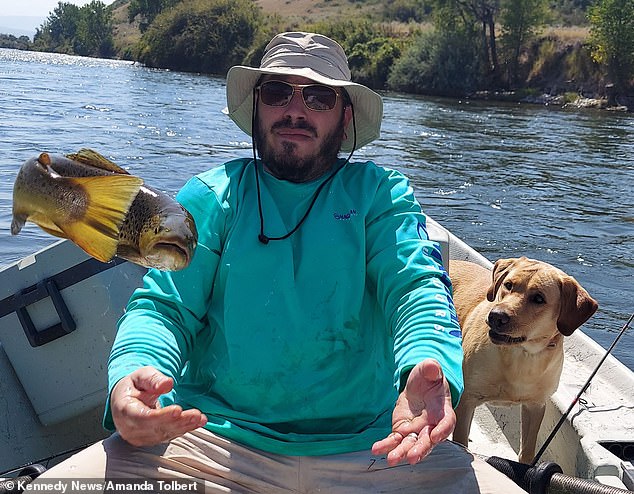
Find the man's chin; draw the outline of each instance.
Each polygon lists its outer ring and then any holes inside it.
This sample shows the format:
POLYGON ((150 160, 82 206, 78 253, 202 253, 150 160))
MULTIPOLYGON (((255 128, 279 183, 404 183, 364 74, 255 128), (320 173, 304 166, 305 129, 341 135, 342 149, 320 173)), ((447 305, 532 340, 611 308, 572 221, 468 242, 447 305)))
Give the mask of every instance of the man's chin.
POLYGON ((311 175, 311 170, 307 170, 290 163, 284 164, 277 162, 272 165, 265 161, 267 171, 275 177, 282 180, 298 183, 304 182, 313 179, 308 177, 311 175))
POLYGON ((271 140, 260 146, 259 152, 262 160, 265 164, 268 172, 279 179, 298 183, 312 181, 322 176, 329 171, 337 159, 338 150, 341 141, 331 137, 322 144, 321 149, 313 149, 305 143, 301 145, 294 141, 288 140, 275 141, 271 140))

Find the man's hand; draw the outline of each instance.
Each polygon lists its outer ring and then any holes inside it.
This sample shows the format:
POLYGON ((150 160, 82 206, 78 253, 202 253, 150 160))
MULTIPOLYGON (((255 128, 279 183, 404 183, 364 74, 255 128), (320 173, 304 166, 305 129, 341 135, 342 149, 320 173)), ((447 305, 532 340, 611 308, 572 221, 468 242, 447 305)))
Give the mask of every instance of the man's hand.
POLYGON ((113 419, 117 430, 123 439, 135 446, 149 446, 168 441, 185 433, 205 425, 207 421, 206 416, 196 409, 183 410, 179 405, 171 405, 161 409, 158 400, 159 396, 173 390, 173 380, 167 377, 152 367, 142 367, 123 378, 115 385, 111 393, 110 400, 113 419))
POLYGON ((414 367, 410 373, 405 388, 398 398, 393 412, 392 433, 384 439, 373 444, 372 453, 376 455, 387 454, 387 464, 393 466, 405 460, 410 464, 416 464, 428 455, 434 446, 448 438, 455 428, 456 418, 453 410, 450 389, 438 362, 432 359, 426 359, 414 367))

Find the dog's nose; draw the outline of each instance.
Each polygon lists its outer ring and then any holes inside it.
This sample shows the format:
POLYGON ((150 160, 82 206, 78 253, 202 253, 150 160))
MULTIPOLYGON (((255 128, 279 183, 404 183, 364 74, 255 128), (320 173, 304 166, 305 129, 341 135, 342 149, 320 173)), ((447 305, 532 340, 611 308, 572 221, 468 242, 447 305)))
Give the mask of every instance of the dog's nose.
POLYGON ((488 315, 487 322, 490 328, 494 330, 499 330, 503 328, 509 323, 510 319, 509 315, 504 311, 500 309, 492 309, 488 315))

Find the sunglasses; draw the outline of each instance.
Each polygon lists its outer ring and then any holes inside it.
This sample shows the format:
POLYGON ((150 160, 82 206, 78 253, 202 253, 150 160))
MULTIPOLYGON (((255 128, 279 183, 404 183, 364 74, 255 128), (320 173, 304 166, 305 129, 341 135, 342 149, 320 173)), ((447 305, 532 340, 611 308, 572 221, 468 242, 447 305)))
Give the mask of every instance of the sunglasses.
POLYGON ((334 88, 320 84, 293 84, 282 81, 274 80, 270 80, 261 84, 256 88, 259 92, 261 102, 267 106, 278 107, 284 107, 288 105, 292 99, 295 92, 300 92, 305 106, 309 109, 315 111, 328 111, 334 108, 340 95, 334 88))

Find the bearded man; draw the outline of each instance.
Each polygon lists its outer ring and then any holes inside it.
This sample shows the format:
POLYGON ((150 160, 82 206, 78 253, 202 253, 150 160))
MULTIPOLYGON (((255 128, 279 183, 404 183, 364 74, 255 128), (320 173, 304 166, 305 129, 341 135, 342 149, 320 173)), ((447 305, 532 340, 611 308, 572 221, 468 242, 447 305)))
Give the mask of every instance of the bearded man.
POLYGON ((242 130, 253 137, 253 156, 236 159, 191 178, 176 197, 196 219, 199 242, 190 266, 178 272, 149 271, 121 319, 109 361, 109 395, 103 424, 117 433, 50 470, 39 478, 178 479, 196 482, 204 492, 275 493, 343 492, 521 493, 520 487, 459 445, 447 440, 456 424, 454 410, 463 389, 461 334, 451 296, 451 287, 437 244, 428 239, 425 217, 405 176, 371 162, 351 162, 352 152, 379 137, 382 114, 382 98, 368 87, 352 82, 345 53, 335 41, 316 33, 281 33, 267 45, 260 67, 234 66, 227 75, 228 114, 242 130))

